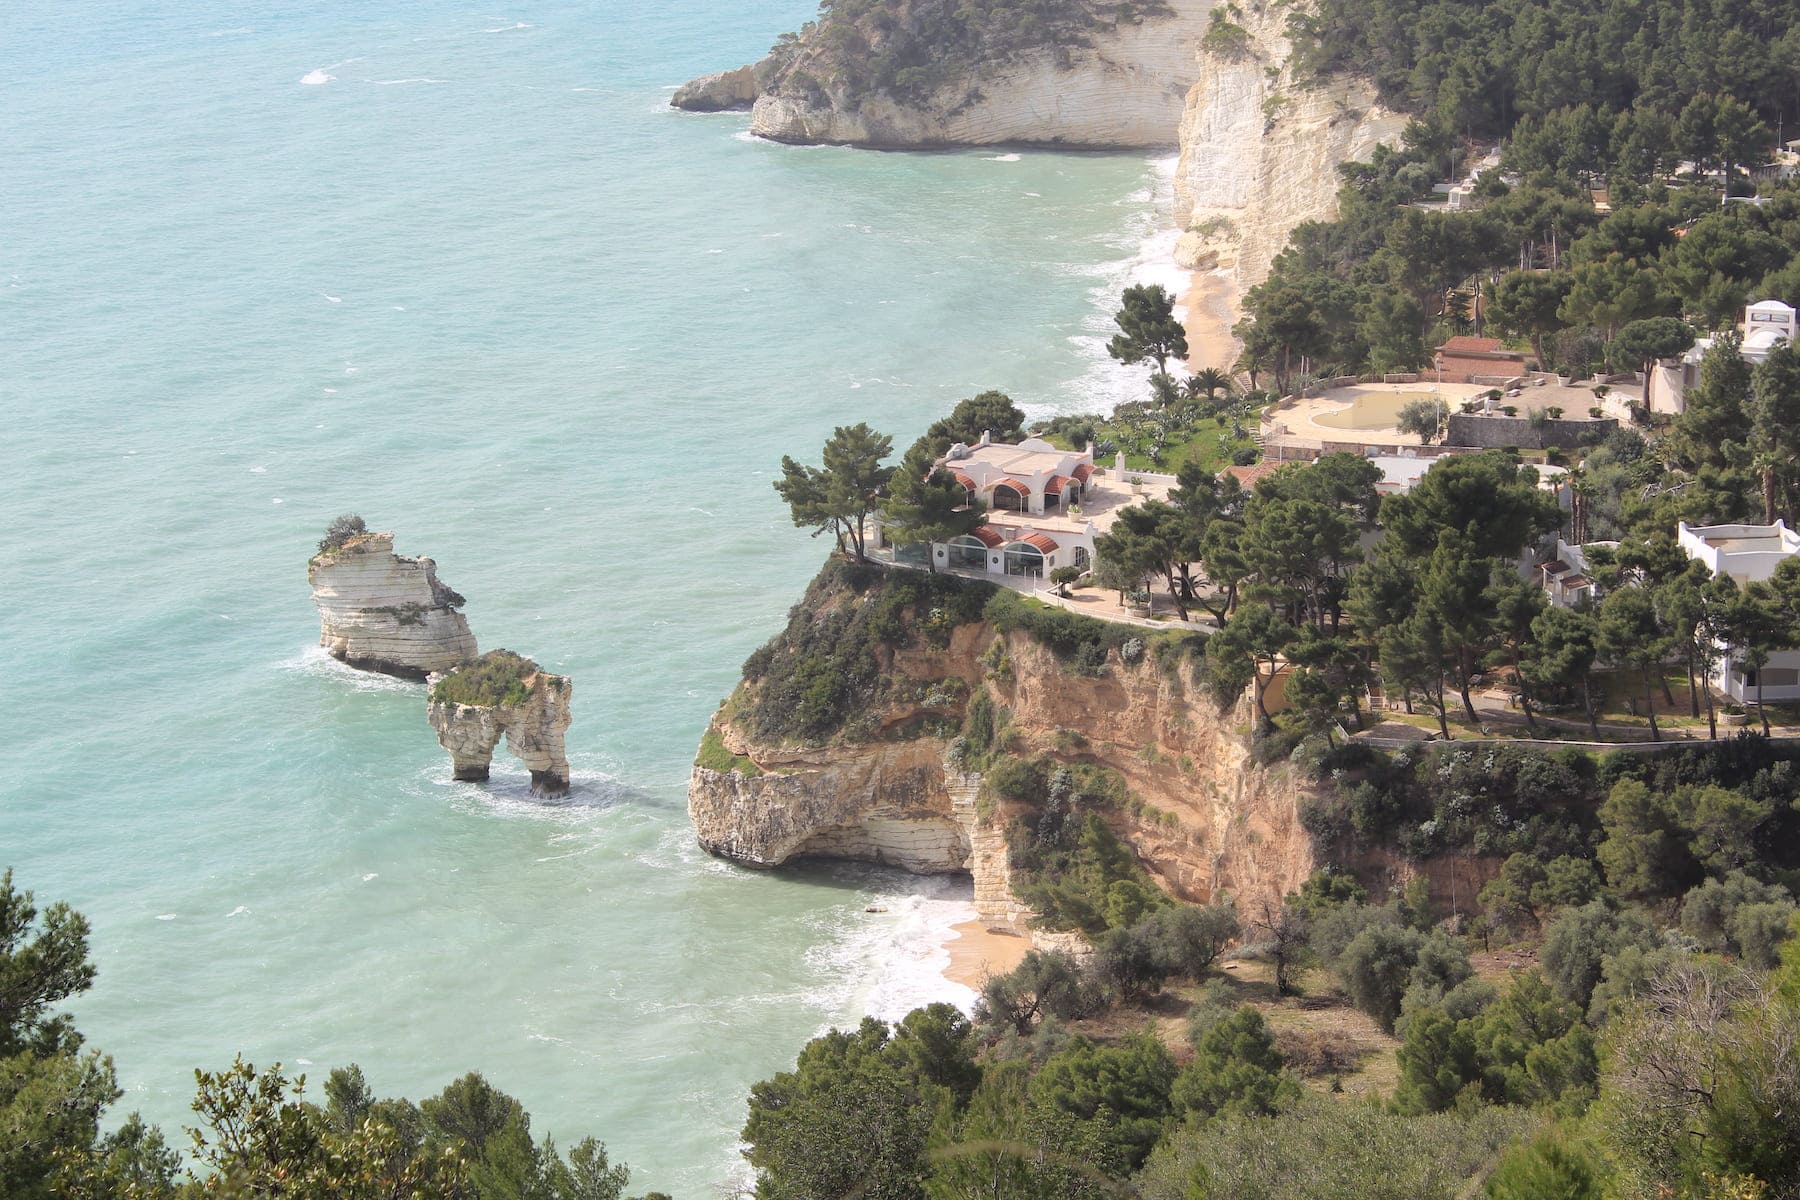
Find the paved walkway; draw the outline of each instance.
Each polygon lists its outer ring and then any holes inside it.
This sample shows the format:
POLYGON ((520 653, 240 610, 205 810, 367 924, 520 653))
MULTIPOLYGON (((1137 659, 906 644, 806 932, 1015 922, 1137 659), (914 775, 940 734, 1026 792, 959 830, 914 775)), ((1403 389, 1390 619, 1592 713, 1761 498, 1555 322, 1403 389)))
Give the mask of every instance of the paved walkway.
MULTIPOLYGON (((1037 576, 1016 576, 956 568, 946 568, 936 573, 1003 586, 1038 600, 1105 621, 1154 629, 1184 629, 1209 633, 1217 631, 1216 623, 1198 609, 1190 609, 1197 619, 1183 621, 1178 618, 1172 602, 1165 592, 1152 592, 1150 615, 1141 607, 1120 605, 1117 592, 1093 587, 1074 590, 1067 598, 1058 594, 1053 586, 1037 576)), ((872 550, 867 560, 878 566, 926 571, 926 566, 892 559, 890 550, 872 550)))
MULTIPOLYGON (((1489 738, 1484 731, 1502 725, 1509 730, 1528 729, 1523 714, 1511 706, 1511 693, 1491 689, 1474 692, 1472 697, 1483 733, 1452 724, 1452 739, 1469 741, 1494 740, 1530 745, 1610 749, 1628 747, 1648 747, 1710 741, 1708 726, 1660 725, 1661 741, 1650 740, 1648 726, 1598 722, 1602 741, 1591 741, 1591 729, 1585 719, 1571 719, 1534 713, 1539 729, 1550 736, 1489 738)), ((1369 744, 1389 747, 1440 740, 1440 732, 1397 720, 1385 720, 1355 737, 1369 744)), ((1762 724, 1754 717, 1745 725, 1727 725, 1724 713, 1719 713, 1718 740, 1728 739, 1745 730, 1760 734, 1762 724)), ((1800 727, 1771 724, 1772 740, 1800 740, 1800 727)), ((1460 705, 1449 696, 1454 711, 1460 712, 1460 705)))

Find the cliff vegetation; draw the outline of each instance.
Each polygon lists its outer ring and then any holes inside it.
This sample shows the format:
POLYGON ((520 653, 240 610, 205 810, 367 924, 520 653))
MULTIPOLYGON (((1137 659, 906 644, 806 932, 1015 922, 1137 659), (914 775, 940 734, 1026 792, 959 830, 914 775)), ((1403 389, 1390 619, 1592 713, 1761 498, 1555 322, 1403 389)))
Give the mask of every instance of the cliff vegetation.
POLYGON ((818 19, 780 40, 771 54, 782 83, 823 94, 827 88, 846 98, 875 93, 921 102, 974 68, 1003 65, 1031 53, 1065 54, 1091 45, 1095 35, 1125 22, 1135 23, 1170 12, 1165 0, 822 0, 818 19))
POLYGON ((436 683, 431 691, 431 701, 442 703, 486 707, 513 707, 525 703, 531 693, 526 680, 539 673, 538 665, 532 660, 505 649, 496 649, 451 672, 436 683))

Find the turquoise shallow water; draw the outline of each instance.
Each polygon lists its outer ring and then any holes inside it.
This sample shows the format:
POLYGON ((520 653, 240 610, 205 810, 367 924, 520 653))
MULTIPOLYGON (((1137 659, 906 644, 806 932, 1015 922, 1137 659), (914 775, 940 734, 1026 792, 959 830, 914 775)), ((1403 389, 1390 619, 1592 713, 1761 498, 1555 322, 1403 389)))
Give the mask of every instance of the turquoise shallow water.
POLYGON ((67 898, 91 916, 100 982, 76 1009, 90 1040, 114 1054, 131 1105, 173 1130, 185 1120, 193 1067, 247 1057, 324 1067, 358 1060, 380 1091, 421 1096, 475 1067, 524 1100, 541 1132, 599 1135, 647 1187, 698 1197, 731 1172, 744 1094, 824 1025, 954 992, 931 974, 941 927, 965 910, 955 885, 848 867, 770 877, 712 863, 690 843, 683 788, 695 741, 748 651, 773 631, 817 564, 821 546, 791 528, 769 485, 782 453, 812 456, 832 425, 868 419, 904 443, 958 398, 998 385, 1040 410, 1104 403, 1133 382, 1096 359, 1100 291, 1115 285, 1150 227, 1155 171, 1138 157, 986 153, 899 155, 779 147, 747 140, 744 115, 685 116, 664 107, 673 83, 750 57, 810 14, 806 0, 468 7, 431 0, 371 6, 112 2, 1 8, 0 232, 0 653, 10 721, 0 760, 0 856, 41 899, 67 898), (351 509, 438 561, 484 645, 520 649, 575 679, 574 793, 566 804, 538 805, 504 757, 490 789, 455 784, 423 718, 422 689, 343 671, 319 657, 303 564, 325 522, 351 509))

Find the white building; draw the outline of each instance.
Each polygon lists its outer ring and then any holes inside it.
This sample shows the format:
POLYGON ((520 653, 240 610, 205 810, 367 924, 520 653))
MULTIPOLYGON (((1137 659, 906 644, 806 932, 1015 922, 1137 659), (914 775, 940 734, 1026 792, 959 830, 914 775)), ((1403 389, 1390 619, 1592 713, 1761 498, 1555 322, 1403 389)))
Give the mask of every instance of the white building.
MULTIPOLYGON (((1747 306, 1740 330, 1743 337, 1741 354, 1752 365, 1763 362, 1775 347, 1785 341, 1793 341, 1800 333, 1800 315, 1795 308, 1777 300, 1765 300, 1747 306)), ((1653 367, 1646 382, 1646 400, 1651 411, 1678 414, 1685 410, 1685 392, 1698 384, 1701 361, 1706 351, 1715 344, 1715 337, 1702 338, 1680 359, 1663 360, 1653 367)))
POLYGON ((1600 597, 1598 586, 1594 581, 1587 554, 1588 550, 1601 547, 1617 550, 1618 541, 1602 541, 1576 545, 1557 537, 1555 558, 1537 567, 1537 574, 1550 602, 1557 607, 1573 608, 1597 603, 1600 597))
MULTIPOLYGON (((1096 525, 1081 505, 1097 493, 1092 451, 1062 451, 1042 439, 1028 438, 1016 444, 996 443, 985 434, 979 444, 954 446, 938 463, 964 487, 970 504, 988 510, 986 521, 971 534, 929 546, 933 567, 1000 575, 1044 577, 1062 565, 1090 569, 1094 560, 1096 525)), ((896 560, 924 567, 924 546, 897 547, 896 560)))
MULTIPOLYGON (((1800 554, 1800 535, 1778 520, 1772 525, 1740 525, 1690 526, 1683 522, 1678 526, 1678 544, 1692 558, 1704 563, 1714 575, 1726 574, 1740 585, 1768 581, 1782 561, 1800 554)), ((1760 698, 1770 701, 1800 700, 1800 651, 1776 651, 1760 671, 1760 698)), ((1758 700, 1759 672, 1726 654, 1711 681, 1723 693, 1739 703, 1758 700)))

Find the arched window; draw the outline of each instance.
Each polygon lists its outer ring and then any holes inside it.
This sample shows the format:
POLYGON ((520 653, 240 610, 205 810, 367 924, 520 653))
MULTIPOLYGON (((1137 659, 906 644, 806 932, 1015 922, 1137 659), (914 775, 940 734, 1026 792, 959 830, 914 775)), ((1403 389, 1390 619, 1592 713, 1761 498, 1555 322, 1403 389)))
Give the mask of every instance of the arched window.
POLYGON ((1002 480, 993 488, 993 508, 1011 511, 1027 511, 1029 507, 1029 493, 1023 486, 1011 480, 1002 480))
POLYGON ((1035 546, 1021 542, 1009 545, 1004 551, 1004 570, 1006 574, 1017 576, 1040 576, 1044 573, 1045 555, 1035 546))
POLYGON ((947 543, 949 563, 952 568, 984 570, 986 566, 987 548, 981 540, 971 535, 961 535, 947 543))
POLYGON ((1091 557, 1086 547, 1076 546, 1072 553, 1072 565, 1077 568, 1086 571, 1091 569, 1091 557))

